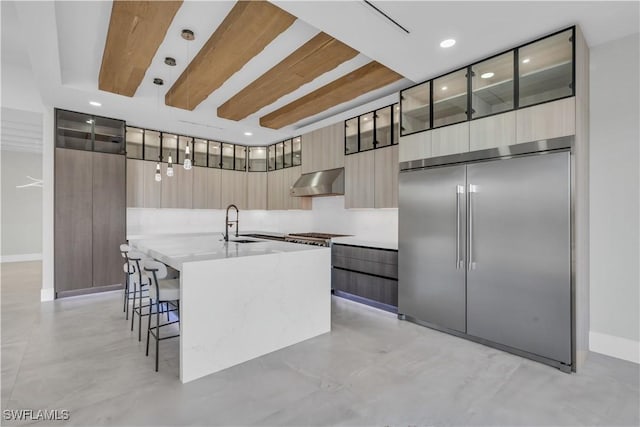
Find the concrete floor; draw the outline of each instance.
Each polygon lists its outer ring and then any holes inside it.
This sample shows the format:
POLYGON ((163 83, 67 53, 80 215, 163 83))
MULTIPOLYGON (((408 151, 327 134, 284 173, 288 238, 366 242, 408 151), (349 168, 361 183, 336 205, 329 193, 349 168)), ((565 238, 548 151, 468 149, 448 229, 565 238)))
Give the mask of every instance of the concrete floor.
POLYGON ((2 384, 1 395, 2 409, 69 409, 70 420, 45 423, 51 425, 291 425, 370 425, 387 426, 468 425, 640 425, 639 366, 592 353, 583 372, 569 375, 546 366, 406 322, 398 321, 393 315, 337 298, 333 301, 332 332, 248 362, 182 386, 178 378, 178 340, 161 342, 160 373, 154 373, 153 358, 144 356, 144 346, 129 329, 121 308, 120 292, 65 299, 43 304, 39 303, 40 263, 2 264, 2 384))

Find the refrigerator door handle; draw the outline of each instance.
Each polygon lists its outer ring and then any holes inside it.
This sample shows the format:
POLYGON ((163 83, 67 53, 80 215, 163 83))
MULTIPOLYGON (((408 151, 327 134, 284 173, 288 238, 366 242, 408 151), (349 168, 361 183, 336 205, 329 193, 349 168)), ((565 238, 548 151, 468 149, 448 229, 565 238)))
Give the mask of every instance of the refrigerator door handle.
POLYGON ((460 255, 460 250, 461 246, 460 241, 461 236, 460 229, 460 224, 461 220, 460 213, 460 198, 462 194, 464 194, 464 185, 457 185, 456 192, 456 269, 464 268, 463 258, 460 255))
POLYGON ((469 217, 468 221, 469 235, 468 245, 469 249, 469 254, 468 271, 475 269, 476 265, 473 254, 473 206, 472 195, 477 192, 477 186, 469 183, 468 188, 468 195, 469 193, 468 202, 468 207, 469 217))

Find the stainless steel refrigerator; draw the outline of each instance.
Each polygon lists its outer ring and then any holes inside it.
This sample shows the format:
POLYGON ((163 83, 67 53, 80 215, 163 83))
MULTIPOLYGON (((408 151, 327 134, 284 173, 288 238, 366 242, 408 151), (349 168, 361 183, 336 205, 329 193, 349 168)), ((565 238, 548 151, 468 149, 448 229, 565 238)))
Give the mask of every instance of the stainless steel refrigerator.
MULTIPOLYGON (((567 371, 572 367, 571 172, 569 151, 555 151, 542 154, 515 156, 491 160, 473 161, 469 155, 462 163, 423 167, 401 171, 399 181, 399 314, 418 323, 541 361, 567 371)), ((462 160, 450 155, 451 162, 462 160)))

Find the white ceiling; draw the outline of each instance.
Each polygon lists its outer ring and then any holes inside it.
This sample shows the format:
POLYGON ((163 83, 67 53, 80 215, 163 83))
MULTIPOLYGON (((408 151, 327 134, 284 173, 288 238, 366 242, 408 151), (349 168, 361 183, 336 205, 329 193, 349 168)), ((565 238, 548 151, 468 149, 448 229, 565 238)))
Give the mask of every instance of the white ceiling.
POLYGON ((290 137, 331 121, 340 119, 392 102, 399 89, 548 33, 573 24, 580 24, 591 47, 639 31, 639 2, 460 2, 376 1, 375 5, 411 31, 408 36, 361 1, 279 1, 274 3, 300 19, 193 111, 164 106, 164 94, 233 6, 232 1, 186 1, 179 10, 144 79, 133 99, 97 90, 97 81, 111 10, 111 1, 2 2, 2 61, 25 61, 24 51, 28 53, 38 87, 46 102, 54 106, 125 119, 131 124, 208 138, 250 144, 265 144, 290 137), (324 31, 360 51, 360 55, 239 122, 216 118, 216 108, 320 31, 324 31), (410 79, 370 93, 278 131, 259 127, 258 118, 367 63, 372 58, 410 79), (196 40, 190 43, 179 37, 181 28, 194 29, 196 40), (452 49, 444 50, 437 45, 444 38, 455 38, 458 42, 452 49), (163 62, 166 55, 177 59, 177 67, 168 67, 163 62), (155 77, 162 77, 166 84, 159 89, 150 82, 155 77), (99 108, 88 106, 90 99, 104 104, 99 108), (252 137, 243 136, 245 131, 254 132, 252 137))

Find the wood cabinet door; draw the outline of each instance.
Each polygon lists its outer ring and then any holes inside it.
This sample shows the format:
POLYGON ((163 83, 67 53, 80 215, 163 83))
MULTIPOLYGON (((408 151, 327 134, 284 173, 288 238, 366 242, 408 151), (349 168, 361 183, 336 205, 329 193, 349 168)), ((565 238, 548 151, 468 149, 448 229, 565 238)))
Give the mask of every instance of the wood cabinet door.
POLYGON ((320 159, 319 170, 324 170, 344 167, 344 139, 345 131, 344 122, 340 122, 321 129, 321 140, 316 142, 320 159))
POLYGON ((205 167, 192 167, 193 179, 193 190, 192 201, 194 209, 207 209, 207 200, 208 178, 208 169, 205 167))
MULTIPOLYGON (((144 206, 144 160, 128 159, 126 161, 126 173, 127 195, 127 207, 132 207, 136 208, 144 206)), ((148 179, 153 179, 153 176, 149 176, 148 179)))
POLYGON ((207 171, 207 188, 206 207, 209 209, 222 209, 221 188, 221 180, 222 170, 218 169, 209 168, 207 171))
POLYGON ((284 170, 277 170, 268 173, 267 182, 267 210, 281 210, 285 209, 284 194, 283 190, 284 188, 284 170))
POLYGON ((369 151, 345 156, 345 208, 374 208, 374 187, 375 149, 369 151))
POLYGON ((225 210, 228 205, 232 204, 236 205, 238 209, 246 209, 247 191, 247 172, 241 171, 221 170, 221 208, 225 210))
POLYGON ((517 143, 522 143, 571 135, 575 135, 575 97, 571 97, 563 99, 517 110, 516 115, 516 137, 517 143))
POLYGON ((119 248, 120 244, 126 243, 126 159, 124 155, 93 152, 92 156, 93 166, 93 224, 92 231, 93 287, 109 286, 123 283, 123 260, 119 248))
POLYGON ((398 145, 374 150, 375 155, 374 180, 374 208, 393 208, 398 206, 398 184, 399 164, 398 159, 399 149, 398 145))
POLYGON ((432 157, 467 152, 469 151, 469 122, 464 122, 435 129, 431 131, 431 153, 432 157))
POLYGON ((470 121, 470 136, 469 149, 472 151, 516 144, 516 114, 514 110, 508 112, 470 121))
POLYGON ((148 208, 159 208, 163 205, 161 204, 162 194, 162 185, 165 178, 166 180, 166 170, 161 169, 163 181, 159 182, 155 181, 155 177, 156 163, 152 161, 143 161, 143 175, 142 179, 143 185, 143 207, 148 208))
POLYGON ((267 208, 267 195, 268 183, 267 172, 250 172, 247 176, 247 209, 266 210, 267 208))
POLYGON ((422 132, 416 133, 406 136, 400 137, 399 142, 399 162, 423 159, 428 158, 432 156, 431 143, 431 131, 424 131, 422 132))
POLYGON ((177 194, 177 207, 183 209, 193 209, 193 181, 194 177, 193 168, 191 170, 187 170, 181 165, 174 165, 175 174, 174 178, 177 178, 178 193, 177 194))
POLYGON ((55 291, 58 296, 66 291, 78 290, 92 287, 93 281, 92 255, 93 247, 93 170, 92 153, 79 150, 55 148, 54 240, 54 259, 55 291))
POLYGON ((178 193, 179 189, 178 180, 175 174, 175 170, 177 169, 176 165, 173 166, 174 172, 174 176, 171 177, 167 176, 167 164, 162 162, 161 167, 161 172, 162 176, 161 185, 161 200, 160 206, 163 208, 178 208, 178 193))

